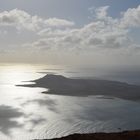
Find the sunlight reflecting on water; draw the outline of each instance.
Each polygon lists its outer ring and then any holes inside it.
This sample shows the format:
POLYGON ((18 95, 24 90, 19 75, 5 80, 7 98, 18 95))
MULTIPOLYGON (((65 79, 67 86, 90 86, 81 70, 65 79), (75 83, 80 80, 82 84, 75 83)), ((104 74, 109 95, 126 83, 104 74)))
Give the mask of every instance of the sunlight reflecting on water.
POLYGON ((47 73, 51 72, 71 76, 78 75, 70 70, 65 73, 63 69, 59 67, 54 66, 36 65, 0 65, 0 139, 4 140, 7 139, 11 139, 15 140, 17 139, 22 140, 37 138, 43 139, 44 138, 50 138, 59 137, 73 133, 81 133, 103 131, 121 131, 117 128, 126 129, 135 129, 140 128, 140 104, 135 102, 122 100, 115 98, 104 98, 101 96, 79 97, 62 96, 54 95, 40 94, 47 89, 39 88, 34 88, 20 87, 15 85, 27 83, 23 81, 29 81, 43 77, 47 73))
POLYGON ((22 81, 28 81, 30 80, 39 78, 42 74, 36 73, 38 71, 43 69, 43 66, 35 66, 37 67, 30 65, 12 65, 12 66, 7 65, 5 66, 0 66, 0 82, 4 84, 4 83, 8 84, 12 83, 10 84, 16 84, 22 81))

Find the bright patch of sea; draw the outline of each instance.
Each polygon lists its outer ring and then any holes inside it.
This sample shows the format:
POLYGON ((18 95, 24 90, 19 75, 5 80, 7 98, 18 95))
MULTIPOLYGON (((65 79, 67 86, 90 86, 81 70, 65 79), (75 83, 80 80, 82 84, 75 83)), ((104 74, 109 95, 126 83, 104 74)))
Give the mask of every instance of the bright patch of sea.
POLYGON ((80 77, 83 74, 68 68, 63 68, 59 66, 31 65, 23 65, 16 64, 12 65, 8 64, 1 64, 0 67, 0 139, 5 140, 13 139, 14 140, 24 140, 50 138, 59 137, 74 133, 80 133, 99 132, 103 131, 108 132, 125 130, 140 129, 140 103, 131 101, 124 100, 116 98, 111 98, 100 96, 78 97, 65 96, 53 95, 42 94, 41 92, 47 90, 42 88, 36 88, 18 87, 14 85, 28 83, 22 81, 28 81, 36 79, 42 77, 47 73, 53 73, 62 74, 68 76, 80 77))

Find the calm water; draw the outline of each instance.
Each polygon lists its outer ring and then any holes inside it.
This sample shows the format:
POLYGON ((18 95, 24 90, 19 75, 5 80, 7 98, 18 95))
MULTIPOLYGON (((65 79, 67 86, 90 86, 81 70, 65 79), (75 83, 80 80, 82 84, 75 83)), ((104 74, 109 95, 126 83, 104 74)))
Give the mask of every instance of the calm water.
POLYGON ((31 65, 17 65, 1 64, 0 67, 0 139, 5 140, 5 139, 22 140, 38 138, 51 138, 64 136, 73 133, 81 133, 105 131, 115 131, 136 129, 140 129, 140 103, 114 98, 105 98, 102 96, 78 97, 61 96, 55 95, 51 95, 41 94, 42 91, 47 90, 42 88, 34 88, 20 87, 14 86, 18 84, 23 84, 28 83, 22 81, 28 81, 36 79, 42 77, 47 73, 56 73, 65 75, 71 77, 78 77, 82 76, 93 77, 98 77, 99 72, 93 71, 88 71, 88 72, 70 69, 69 67, 62 68, 57 66, 31 65))

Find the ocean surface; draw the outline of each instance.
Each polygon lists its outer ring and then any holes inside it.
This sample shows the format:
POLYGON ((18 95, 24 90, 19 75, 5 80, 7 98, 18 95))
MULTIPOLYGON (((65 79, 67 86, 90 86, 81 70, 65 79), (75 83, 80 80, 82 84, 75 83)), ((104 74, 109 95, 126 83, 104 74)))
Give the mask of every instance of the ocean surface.
POLYGON ((130 72, 123 74, 123 72, 111 73, 103 72, 96 69, 76 69, 69 67, 41 65, 14 64, 13 64, 0 64, 0 139, 5 140, 26 140, 35 139, 52 138, 64 136, 75 133, 105 132, 112 132, 116 131, 129 130, 140 129, 140 102, 129 101, 116 98, 102 96, 96 96, 80 97, 53 95, 40 93, 47 90, 46 89, 40 88, 36 88, 20 87, 15 85, 31 83, 33 82, 27 82, 33 80, 43 77, 47 74, 58 74, 63 75, 69 77, 74 77, 81 78, 79 77, 94 78, 103 78, 131 83, 134 84, 139 84, 140 82, 138 76, 135 72, 133 73, 130 72))

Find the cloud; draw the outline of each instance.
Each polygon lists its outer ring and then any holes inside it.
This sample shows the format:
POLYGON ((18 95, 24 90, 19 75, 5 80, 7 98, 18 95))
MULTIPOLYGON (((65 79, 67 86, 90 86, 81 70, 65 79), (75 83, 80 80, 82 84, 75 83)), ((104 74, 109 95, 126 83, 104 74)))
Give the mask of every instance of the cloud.
POLYGON ((67 27, 74 26, 74 22, 65 20, 66 19, 64 19, 50 18, 46 20, 45 23, 47 25, 53 27, 67 27))
POLYGON ((131 27, 140 27, 140 5, 136 8, 129 8, 126 12, 122 13, 122 17, 123 16, 121 20, 121 26, 126 28, 131 27))
MULTIPOLYGON (((123 58, 128 55, 133 54, 134 56, 137 52, 136 58, 140 53, 140 45, 134 41, 130 34, 130 30, 136 27, 138 28, 140 26, 139 21, 140 20, 139 16, 140 6, 136 8, 130 8, 122 14, 120 18, 114 18, 108 15, 108 10, 109 6, 104 6, 106 7, 92 8, 94 10, 93 14, 94 14, 93 18, 91 22, 81 27, 76 27, 74 23, 70 21, 63 19, 52 18, 46 19, 36 16, 32 16, 26 12, 16 9, 12 10, 8 12, 4 12, 0 13, 0 26, 12 26, 18 29, 25 29, 31 31, 35 31, 36 37, 33 41, 27 42, 23 44, 17 46, 15 50, 21 52, 24 56, 24 52, 29 54, 27 56, 33 55, 39 58, 44 56, 49 58, 53 56, 57 59, 62 57, 67 54, 71 60, 70 56, 72 56, 74 60, 73 54, 88 54, 92 61, 93 55, 96 56, 94 61, 99 60, 105 60, 111 61, 114 56, 116 56, 117 60, 119 56, 119 58, 123 58)), ((82 59, 84 62, 83 58, 82 59)))
MULTIPOLYGON (((91 49, 95 50, 95 48, 100 49, 118 49, 123 48, 121 47, 128 49, 131 45, 131 51, 133 47, 135 50, 135 46, 139 46, 140 45, 134 45, 133 38, 131 38, 129 32, 132 28, 140 26, 140 5, 136 8, 130 8, 125 12, 123 13, 121 18, 113 18, 109 16, 107 11, 109 8, 109 6, 103 6, 105 7, 94 8, 90 9, 93 11, 94 9, 93 15, 94 13, 94 18, 92 22, 88 24, 81 28, 62 31, 63 30, 58 30, 46 32, 45 36, 53 37, 54 38, 55 36, 55 40, 51 40, 53 41, 50 43, 55 45, 51 47, 57 46, 59 48, 73 48, 77 49, 81 48, 81 50, 91 50, 91 49), (58 41, 56 42, 52 42, 56 40, 58 41)), ((138 47, 137 48, 138 51, 138 47)))
POLYGON ((74 25, 74 22, 62 19, 53 18, 45 19, 41 18, 38 16, 32 16, 26 12, 22 10, 14 9, 10 11, 5 11, 0 13, 0 26, 11 26, 16 28, 20 30, 23 29, 31 30, 32 31, 36 31, 46 28, 53 27, 62 28, 66 27, 70 27, 74 25))
POLYGON ((32 16, 27 13, 24 11, 16 9, 13 9, 15 10, 1 12, 0 15, 0 25, 3 26, 12 26, 18 29, 23 29, 21 28, 31 30, 36 30, 38 29, 40 25, 38 24, 42 24, 43 20, 42 22, 42 19, 36 16, 32 16))
POLYGON ((106 7, 101 7, 97 9, 95 9, 96 18, 90 23, 80 28, 72 28, 66 29, 58 28, 60 29, 49 28, 41 30, 41 31, 37 34, 41 36, 41 38, 34 42, 28 45, 37 48, 41 50, 46 48, 46 50, 50 49, 55 50, 60 50, 58 51, 65 50, 73 50, 77 51, 81 50, 85 51, 86 50, 94 51, 97 49, 102 49, 100 50, 107 49, 117 49, 123 47, 127 47, 128 43, 130 43, 131 42, 128 36, 128 29, 120 27, 120 20, 122 19, 112 19, 114 18, 108 16, 107 11, 108 7, 110 6, 104 6, 106 7))
POLYGON ((109 10, 109 6, 102 6, 104 7, 100 7, 96 9, 95 10, 96 16, 98 19, 102 19, 106 18, 108 13, 107 12, 108 8, 109 10))

